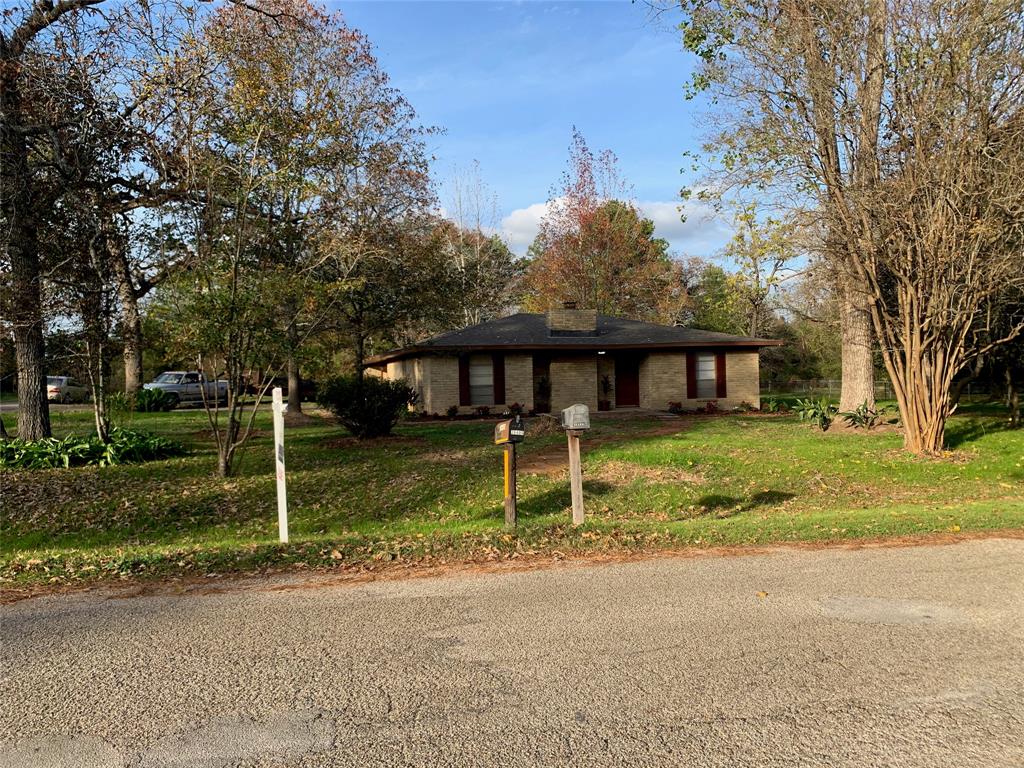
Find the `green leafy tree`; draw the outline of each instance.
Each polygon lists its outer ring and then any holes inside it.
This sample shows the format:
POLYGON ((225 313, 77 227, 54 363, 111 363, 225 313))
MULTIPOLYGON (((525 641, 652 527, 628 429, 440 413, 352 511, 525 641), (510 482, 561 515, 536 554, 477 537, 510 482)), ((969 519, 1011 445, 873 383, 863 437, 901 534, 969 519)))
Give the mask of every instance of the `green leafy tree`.
POLYGON ((722 267, 708 263, 701 267, 697 278, 689 285, 689 307, 682 319, 685 324, 699 329, 734 334, 742 334, 746 332, 742 298, 736 288, 736 282, 722 267))
POLYGON ((757 203, 748 203, 739 207, 734 217, 735 234, 724 249, 724 255, 736 265, 736 271, 731 279, 745 318, 744 333, 755 338, 766 333, 773 324, 773 311, 779 289, 789 275, 786 271, 788 263, 795 257, 794 226, 769 217, 759 218, 757 203))

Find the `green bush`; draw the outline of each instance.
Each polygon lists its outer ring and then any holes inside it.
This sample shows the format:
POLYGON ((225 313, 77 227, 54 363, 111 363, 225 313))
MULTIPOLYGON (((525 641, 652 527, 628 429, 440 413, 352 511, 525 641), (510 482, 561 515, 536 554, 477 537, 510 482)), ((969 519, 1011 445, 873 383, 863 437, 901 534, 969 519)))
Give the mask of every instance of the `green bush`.
POLYGON ((341 376, 323 382, 318 388, 317 401, 320 406, 332 412, 344 426, 358 438, 363 439, 389 435, 399 419, 409 406, 416 403, 417 393, 402 380, 386 380, 375 377, 363 377, 361 392, 357 376, 341 376))
POLYGON ((148 413, 152 412, 171 411, 176 403, 165 391, 153 389, 142 389, 132 394, 119 392, 108 395, 107 400, 107 407, 113 414, 136 412, 148 413))
POLYGON ((114 427, 110 433, 110 442, 105 444, 96 435, 82 436, 70 435, 62 439, 48 438, 36 441, 26 441, 19 439, 0 441, 0 468, 21 469, 62 468, 86 465, 108 466, 125 463, 136 463, 182 455, 186 452, 183 446, 165 438, 149 433, 114 427))
POLYGON ((135 393, 134 404, 134 410, 137 412, 149 412, 168 411, 172 410, 175 404, 175 400, 166 391, 155 389, 140 389, 135 393))
POLYGON ((872 409, 866 401, 852 411, 838 413, 847 424, 854 428, 871 429, 884 421, 884 414, 888 412, 890 408, 872 409))
POLYGON ((823 432, 829 429, 838 411, 837 407, 831 404, 827 398, 823 397, 818 400, 814 400, 810 398, 795 401, 795 409, 801 420, 808 421, 820 428, 823 432))

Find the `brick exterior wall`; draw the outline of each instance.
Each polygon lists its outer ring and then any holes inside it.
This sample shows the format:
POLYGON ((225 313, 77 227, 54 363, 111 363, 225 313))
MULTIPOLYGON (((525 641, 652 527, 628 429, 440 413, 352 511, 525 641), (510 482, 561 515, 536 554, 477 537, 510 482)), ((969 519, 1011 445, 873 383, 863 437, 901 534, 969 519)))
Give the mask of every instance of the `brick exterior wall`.
POLYGON ((422 360, 418 359, 407 359, 388 363, 385 379, 396 380, 402 379, 419 394, 418 400, 414 408, 422 410, 425 394, 425 381, 424 383, 422 360))
POLYGON ((443 415, 451 405, 459 406, 459 377, 458 358, 454 356, 425 356, 419 359, 423 367, 424 389, 424 398, 421 404, 421 408, 429 413, 437 413, 443 415))
MULTIPOLYGON (((390 379, 404 379, 421 394, 417 407, 430 413, 444 414, 451 405, 459 406, 459 371, 457 355, 427 356, 388 363, 386 376, 390 379)), ((614 385, 614 360, 611 355, 590 354, 552 358, 550 365, 552 414, 574 403, 585 403, 593 412, 598 409, 601 376, 608 375, 614 385)), ((642 358, 639 369, 640 407, 647 409, 667 411, 669 401, 680 401, 687 410, 702 407, 708 400, 686 398, 686 354, 681 352, 653 352, 642 358)), ((744 402, 760 408, 759 385, 759 357, 756 351, 726 352, 726 377, 727 397, 718 401, 720 409, 730 409, 744 402)), ((514 402, 521 403, 527 411, 534 407, 533 361, 531 354, 507 354, 505 358, 505 383, 507 403, 493 404, 494 409, 501 409, 514 402)), ((472 413, 475 407, 461 406, 460 413, 472 413)), ((614 409, 614 388, 608 397, 614 409)))
POLYGON ((686 401, 686 354, 677 352, 655 352, 649 354, 640 361, 639 372, 640 408, 667 411, 669 401, 686 401))
POLYGON ((727 398, 726 407, 733 407, 745 402, 756 408, 760 409, 759 355, 757 351, 729 352, 726 356, 727 398))
POLYGON ((533 373, 533 359, 531 354, 507 354, 505 358, 505 384, 507 405, 518 403, 523 406, 525 411, 531 410, 534 406, 533 373))
POLYGON ((550 330, 577 331, 594 331, 597 327, 597 310, 568 309, 561 308, 547 310, 547 325, 550 330))
MULTIPOLYGON (((475 412, 476 406, 460 406, 458 357, 454 355, 440 356, 426 356, 388 363, 387 379, 404 379, 420 393, 416 408, 430 413, 445 414, 450 406, 459 406, 459 413, 468 414, 475 412)), ((510 354, 505 356, 505 381, 506 403, 489 404, 497 413, 516 401, 524 407, 526 411, 533 408, 532 356, 527 354, 510 354)))
MULTIPOLYGON (((641 407, 658 410, 666 410, 670 401, 682 402, 683 408, 693 410, 701 407, 713 398, 687 399, 686 380, 686 354, 679 352, 651 352, 640 364, 640 391, 641 407)), ((759 387, 759 357, 756 351, 726 352, 726 398, 718 400, 718 406, 724 410, 739 406, 744 401, 756 408, 760 408, 759 387)))
POLYGON ((551 408, 553 414, 575 403, 587 404, 591 411, 596 411, 598 407, 597 354, 557 358, 552 359, 550 365, 551 391, 551 408))

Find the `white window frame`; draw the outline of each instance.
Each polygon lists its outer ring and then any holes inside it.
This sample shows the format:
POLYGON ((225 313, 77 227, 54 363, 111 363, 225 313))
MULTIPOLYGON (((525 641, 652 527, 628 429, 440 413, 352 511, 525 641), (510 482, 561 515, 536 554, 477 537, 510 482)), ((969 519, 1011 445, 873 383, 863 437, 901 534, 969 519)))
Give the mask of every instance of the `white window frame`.
POLYGON ((494 398, 494 377, 493 356, 488 354, 469 355, 470 406, 490 406, 495 405, 494 398))
POLYGON ((717 357, 715 353, 707 354, 696 354, 696 391, 697 399, 715 399, 717 395, 717 357))

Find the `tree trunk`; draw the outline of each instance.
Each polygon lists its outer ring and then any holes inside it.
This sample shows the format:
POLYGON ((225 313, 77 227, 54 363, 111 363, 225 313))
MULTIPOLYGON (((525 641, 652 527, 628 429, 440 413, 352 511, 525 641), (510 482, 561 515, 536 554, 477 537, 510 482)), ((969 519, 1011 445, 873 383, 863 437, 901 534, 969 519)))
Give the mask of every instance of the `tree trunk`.
POLYGON ((850 412, 866 402, 870 409, 875 407, 874 384, 874 361, 872 345, 872 322, 868 293, 857 279, 846 273, 840 283, 840 302, 842 377, 839 410, 850 412))
POLYGON ((109 283, 110 265, 120 255, 114 242, 112 223, 105 218, 89 244, 88 270, 83 270, 80 280, 82 294, 79 305, 79 312, 83 322, 86 348, 86 360, 97 435, 104 444, 109 443, 110 421, 106 406, 107 383, 109 379, 109 342, 112 311, 112 302, 106 288, 109 283))
POLYGON ((298 339, 298 333, 293 322, 287 328, 288 351, 287 364, 287 377, 288 395, 287 404, 289 413, 301 413, 302 404, 300 372, 297 355, 298 339))
MULTIPOLYGON (((869 289, 866 279, 849 266, 848 260, 840 272, 840 300, 842 371, 840 411, 851 411, 864 404, 871 409, 875 408, 874 382, 873 327, 869 289)), ((864 78, 857 96, 860 112, 856 160, 852 175, 852 186, 862 194, 867 194, 877 186, 879 179, 878 146, 885 67, 885 42, 887 11, 885 0, 869 0, 867 8, 868 27, 866 41, 864 78)), ((872 222, 867 219, 859 219, 859 230, 848 231, 842 236, 851 248, 874 249, 872 222)))
POLYGON ((1009 417, 1010 425, 1014 428, 1021 426, 1021 414, 1020 393, 1009 366, 1005 372, 1007 392, 1006 393, 1006 404, 1009 411, 1009 417))
POLYGON ((141 320, 136 307, 133 311, 134 317, 129 317, 129 312, 125 310, 123 337, 123 359, 125 371, 125 393, 130 394, 136 393, 143 388, 142 348, 143 342, 141 320))
POLYGON ((35 290, 35 298, 18 289, 25 282, 16 276, 11 282, 18 297, 16 314, 20 317, 15 322, 15 346, 18 375, 18 432, 21 439, 34 441, 51 436, 51 431, 46 386, 46 373, 44 365, 44 343, 39 314, 38 286, 35 290), (27 318, 31 314, 37 315, 35 323, 27 318))
MULTIPOLYGON (((36 225, 27 146, 24 135, 10 129, 6 118, 0 126, 0 142, 5 163, 0 194, 6 219, 6 248, 10 264, 11 305, 8 315, 13 326, 18 378, 18 433, 23 440, 36 440, 50 436, 51 432, 47 398, 41 291, 41 273, 38 248, 38 234, 36 225)), ((4 78, 0 88, 3 115, 17 115, 20 111, 20 99, 15 85, 4 78)))
POLYGON ((10 439, 3 421, 2 415, 0 415, 0 440, 6 440, 10 439))
POLYGON ((131 278, 127 262, 123 253, 111 254, 118 285, 118 295, 121 303, 122 315, 123 354, 125 382, 125 393, 131 395, 141 389, 143 382, 142 353, 143 341, 141 316, 138 305, 138 295, 131 278))
POLYGON ((232 472, 232 466, 233 450, 226 448, 219 452, 218 459, 218 476, 222 478, 227 478, 231 476, 232 472))

